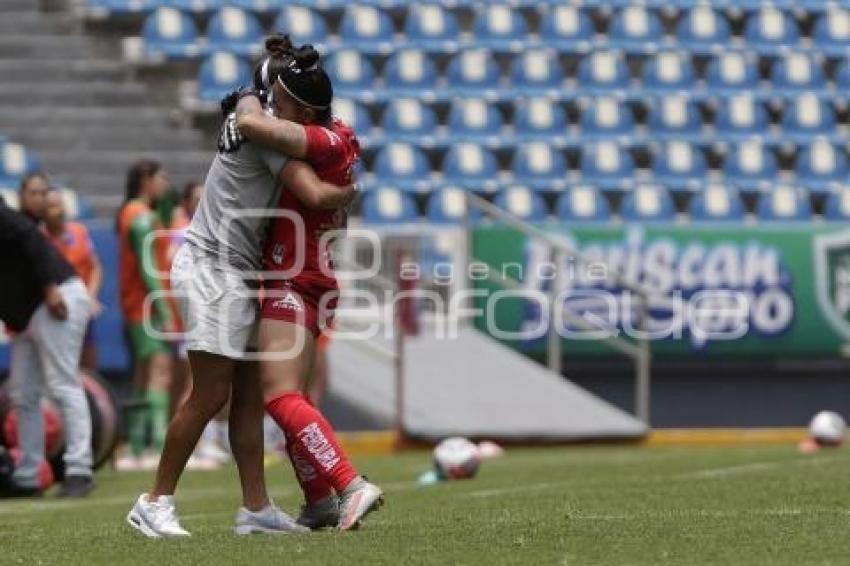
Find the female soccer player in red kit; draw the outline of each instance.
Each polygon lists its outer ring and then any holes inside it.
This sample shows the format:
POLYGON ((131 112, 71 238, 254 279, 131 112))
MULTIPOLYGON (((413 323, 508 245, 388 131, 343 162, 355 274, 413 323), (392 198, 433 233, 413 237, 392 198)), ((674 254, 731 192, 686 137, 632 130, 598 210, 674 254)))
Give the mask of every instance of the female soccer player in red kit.
MULTIPOLYGON (((340 446, 330 425, 303 393, 312 366, 316 339, 332 316, 338 290, 329 246, 337 231, 346 228, 347 209, 323 210, 309 207, 289 191, 282 191, 279 208, 285 214, 273 222, 264 247, 264 270, 278 274, 267 281, 259 333, 259 349, 265 354, 261 367, 266 409, 286 435, 288 451, 307 502, 298 523, 314 528, 333 526, 346 530, 356 527, 364 517, 382 503, 382 491, 359 476, 340 446)), ((322 181, 341 186, 349 183, 361 149, 353 131, 344 123, 331 115, 332 88, 329 78, 318 63, 318 53, 309 46, 296 50, 291 66, 280 74, 272 90, 272 99, 279 121, 265 115, 257 98, 244 96, 237 105, 236 124, 240 133, 255 142, 303 160, 311 166, 322 181)))

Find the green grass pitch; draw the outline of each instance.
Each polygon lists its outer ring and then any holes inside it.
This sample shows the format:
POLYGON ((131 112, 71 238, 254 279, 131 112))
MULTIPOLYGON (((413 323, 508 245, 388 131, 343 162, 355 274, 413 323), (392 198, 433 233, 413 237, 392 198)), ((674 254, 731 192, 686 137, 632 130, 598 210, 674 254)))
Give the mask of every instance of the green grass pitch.
MULTIPOLYGON (((403 564, 716 565, 850 564, 850 453, 838 450, 803 457, 791 447, 702 449, 615 447, 513 449, 502 459, 485 462, 475 480, 418 488, 414 479, 430 462, 427 452, 357 459, 358 466, 387 491, 387 505, 369 519, 360 531, 347 533, 326 532, 295 536, 239 538, 230 531, 238 499, 235 472, 231 467, 215 473, 188 472, 177 495, 184 526, 194 533, 189 540, 145 540, 123 523, 125 515, 136 495, 150 482, 151 474, 100 473, 98 490, 89 500, 0 501, 0 564, 160 564, 201 565, 332 564, 336 565, 403 564)), ((299 497, 287 466, 275 465, 267 470, 273 496, 286 510, 295 511, 299 497)))

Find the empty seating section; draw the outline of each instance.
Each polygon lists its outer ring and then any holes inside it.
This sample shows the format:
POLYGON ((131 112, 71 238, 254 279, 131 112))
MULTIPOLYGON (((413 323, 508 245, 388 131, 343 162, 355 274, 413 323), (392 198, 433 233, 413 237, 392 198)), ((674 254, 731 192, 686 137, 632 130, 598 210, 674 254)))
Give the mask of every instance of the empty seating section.
POLYGON ((845 219, 850 215, 848 148, 850 144, 850 0, 827 2, 811 0, 643 0, 585 0, 405 2, 390 0, 325 0, 290 2, 282 0, 87 0, 92 15, 135 18, 150 60, 196 60, 199 100, 212 110, 221 95, 251 79, 251 57, 261 49, 263 36, 272 31, 290 33, 296 42, 317 44, 326 54, 326 67, 334 82, 337 113, 353 124, 364 144, 363 185, 368 194, 360 210, 366 221, 396 222, 416 219, 439 223, 460 221, 467 214, 463 190, 484 194, 527 219, 554 218, 573 221, 707 221, 845 219))

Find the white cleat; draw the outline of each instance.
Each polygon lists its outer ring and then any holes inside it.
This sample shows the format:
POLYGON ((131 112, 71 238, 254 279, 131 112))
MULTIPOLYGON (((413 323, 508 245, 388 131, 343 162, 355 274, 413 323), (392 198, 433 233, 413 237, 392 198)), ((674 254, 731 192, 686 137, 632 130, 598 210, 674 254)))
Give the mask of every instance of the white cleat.
POLYGON ((339 502, 340 510, 340 520, 337 528, 342 531, 357 529, 368 514, 378 509, 384 502, 382 490, 362 478, 358 478, 340 494, 339 502))
POLYGON ((155 501, 150 501, 147 494, 142 494, 128 514, 126 520, 128 524, 149 538, 178 537, 185 537, 190 536, 189 532, 182 528, 176 513, 173 496, 162 495, 155 501))
POLYGON ((238 510, 234 530, 236 534, 241 536, 255 534, 274 534, 307 533, 311 530, 300 525, 291 517, 273 504, 271 503, 261 511, 253 512, 241 506, 238 510))

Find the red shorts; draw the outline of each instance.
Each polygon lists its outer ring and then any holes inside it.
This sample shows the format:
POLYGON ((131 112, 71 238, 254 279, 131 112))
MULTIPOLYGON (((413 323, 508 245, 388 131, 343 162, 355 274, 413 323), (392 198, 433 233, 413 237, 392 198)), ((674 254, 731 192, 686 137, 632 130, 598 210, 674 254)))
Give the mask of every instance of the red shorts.
POLYGON ((278 282, 264 289, 264 295, 261 312, 261 318, 280 320, 303 326, 312 332, 314 337, 318 337, 322 330, 330 326, 336 306, 339 292, 337 288, 318 287, 308 282, 300 282, 296 280, 278 282))

